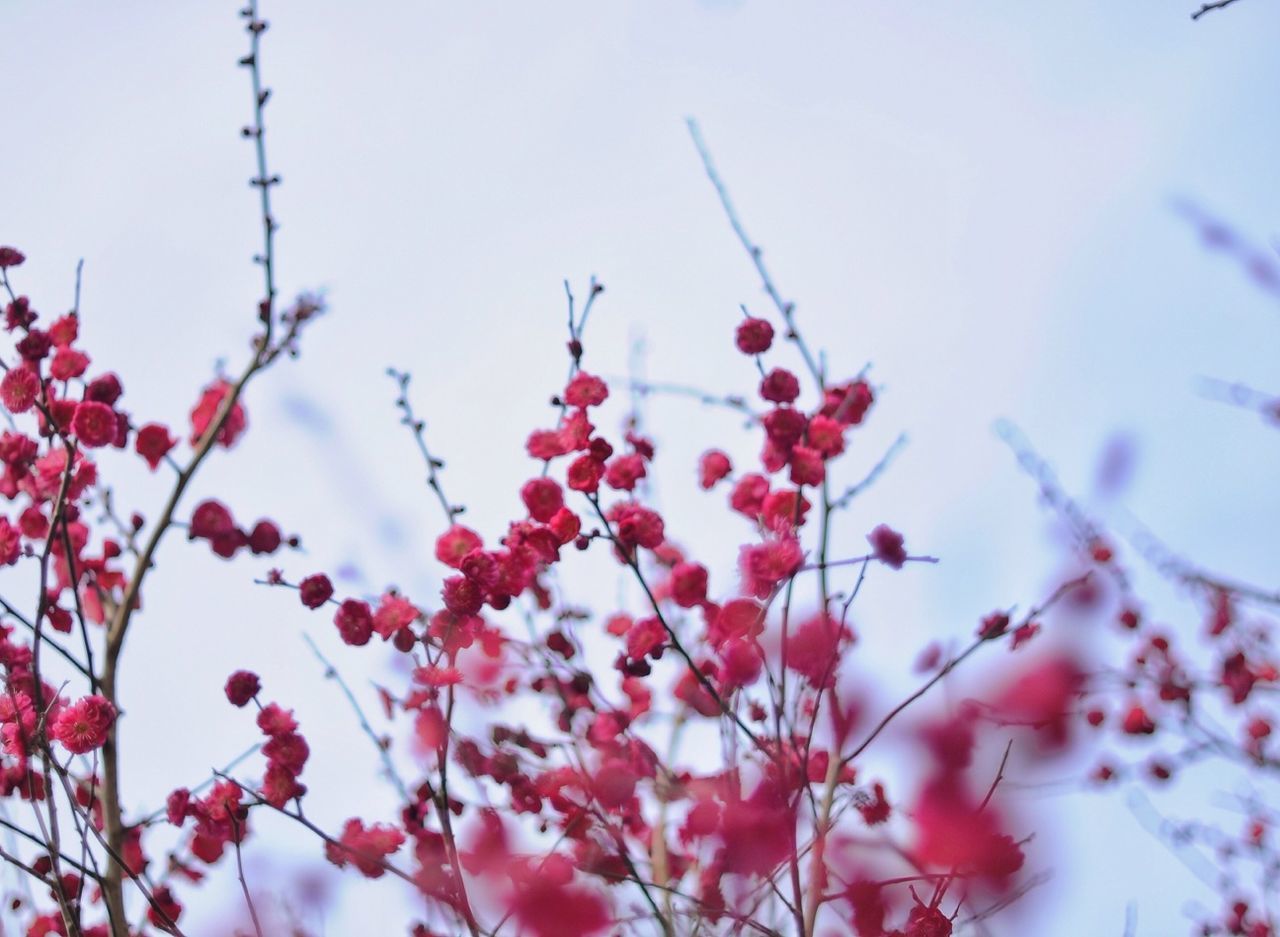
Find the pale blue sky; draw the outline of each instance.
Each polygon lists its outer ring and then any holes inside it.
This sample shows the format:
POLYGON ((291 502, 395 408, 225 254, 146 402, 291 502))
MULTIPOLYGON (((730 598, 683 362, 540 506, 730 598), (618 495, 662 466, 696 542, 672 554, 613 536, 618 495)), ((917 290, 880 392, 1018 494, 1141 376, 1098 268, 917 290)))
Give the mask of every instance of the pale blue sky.
MULTIPOLYGON (((1280 81, 1280 6, 1247 0, 1192 25, 1180 0, 915 3, 669 0, 529 3, 267 1, 270 159, 286 182, 277 195, 281 287, 326 289, 333 312, 308 335, 303 359, 268 376, 249 396, 251 431, 238 458, 212 463, 203 485, 248 518, 268 512, 304 535, 310 556, 285 559, 292 573, 353 561, 370 590, 397 581, 425 598, 434 592, 427 556, 439 522, 392 408, 386 365, 410 368, 451 497, 470 505, 473 524, 496 531, 529 469, 519 447, 563 374, 563 277, 582 285, 593 272, 609 286, 586 338, 591 367, 621 374, 632 339, 644 335, 649 376, 727 391, 748 388, 752 374, 728 348, 738 302, 761 303, 751 270, 723 220, 684 131, 683 117, 697 116, 745 217, 812 340, 846 373, 872 360, 884 402, 847 463, 854 474, 904 430, 913 440, 889 478, 850 514, 844 543, 886 520, 944 562, 872 589, 859 621, 869 654, 897 660, 932 636, 965 634, 990 607, 1036 599, 1055 570, 1044 517, 990 425, 1003 415, 1019 423, 1072 486, 1087 492, 1098 451, 1114 431, 1133 432, 1141 455, 1126 505, 1178 548, 1244 578, 1274 582, 1279 439, 1256 420, 1196 397, 1193 378, 1204 373, 1273 388, 1280 310, 1231 265, 1205 253, 1169 204, 1188 195, 1265 244, 1280 216, 1280 122, 1270 102, 1280 81)), ((46 311, 69 305, 75 260, 85 257, 84 334, 99 363, 119 369, 137 415, 180 423, 216 359, 242 355, 258 286, 249 146, 237 138, 250 110, 235 3, 4 3, 0 6, 5 93, 0 240, 28 251, 20 283, 46 311)), ((125 794, 140 807, 207 773, 209 752, 238 753, 254 731, 218 701, 227 672, 259 661, 269 692, 297 707, 316 753, 307 774, 323 780, 368 754, 343 747, 349 716, 297 637, 320 626, 293 602, 249 586, 262 563, 218 564, 173 542, 125 669, 130 745, 172 726, 178 698, 190 708, 172 750, 178 780, 135 765, 125 794)), ((1180 900, 1215 900, 1141 830, 1121 801, 1082 796, 1052 801, 1066 858, 1047 894, 1050 935, 1119 934, 1131 900, 1143 937, 1184 932, 1180 900)), ((708 507, 691 487, 691 462, 712 433, 749 452, 731 417, 655 400, 648 416, 661 444, 659 493, 669 517, 688 518, 686 540, 732 562, 735 529, 700 529, 708 507)), ((319 631, 355 683, 382 662, 340 651, 327 626, 319 631)), ((366 772, 343 776, 346 798, 377 799, 372 757, 366 772)), ((316 810, 335 826, 351 809, 319 780, 316 810)), ((138 473, 125 476, 140 505, 154 503, 159 491, 138 473)), ((329 934, 354 933, 352 918, 336 917, 329 934)))

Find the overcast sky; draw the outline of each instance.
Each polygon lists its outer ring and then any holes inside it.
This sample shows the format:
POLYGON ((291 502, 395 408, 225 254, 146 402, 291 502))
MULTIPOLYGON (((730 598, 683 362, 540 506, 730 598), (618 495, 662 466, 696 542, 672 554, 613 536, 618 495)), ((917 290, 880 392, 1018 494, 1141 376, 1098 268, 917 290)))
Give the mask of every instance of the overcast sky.
MULTIPOLYGON (((1248 0, 1191 24, 1191 0, 912 3, 723 0, 472 3, 267 0, 270 161, 285 180, 277 195, 282 290, 325 289, 332 311, 307 337, 303 358, 268 375, 249 397, 251 431, 236 459, 213 459, 198 495, 222 496, 245 519, 267 514, 304 535, 308 555, 284 558, 291 575, 346 565, 355 592, 397 582, 430 603, 439 584, 427 557, 440 523, 410 442, 396 422, 386 365, 411 369, 433 448, 448 460, 444 483, 478 528, 497 533, 531 468, 520 447, 564 375, 564 278, 607 284, 585 342, 591 369, 621 375, 638 341, 649 378, 741 393, 753 377, 729 342, 738 304, 763 298, 702 174, 682 120, 697 116, 748 225, 833 372, 852 374, 871 361, 883 402, 845 464, 855 477, 902 431, 912 440, 888 478, 849 513, 844 544, 885 520, 944 562, 871 589, 858 621, 868 655, 904 679, 911 651, 933 637, 968 634, 981 613, 1040 596, 1058 567, 1034 491, 990 429, 1000 416, 1016 421, 1073 488, 1087 495, 1100 451, 1118 433, 1133 439, 1139 459, 1122 508, 1204 563, 1260 582, 1276 580, 1279 437, 1253 418, 1196 395, 1201 374, 1274 387, 1280 308, 1234 264, 1205 250, 1171 204, 1186 197, 1229 220, 1264 248, 1280 217, 1278 5, 1248 0)), ((82 335, 97 364, 122 373, 134 415, 180 424, 218 359, 242 360, 259 286, 250 147, 237 136, 251 105, 235 3, 4 2, 0 239, 29 253, 19 285, 46 312, 69 307, 75 261, 85 258, 82 335)), ((306 771, 330 828, 359 808, 389 809, 347 709, 298 638, 309 627, 362 692, 387 670, 378 655, 344 653, 328 625, 251 584, 262 562, 222 563, 173 539, 123 668, 128 748, 167 739, 166 771, 135 761, 126 776, 126 802, 139 809, 208 774, 211 752, 233 756, 255 737, 248 715, 228 712, 219 687, 231 669, 258 666, 270 695, 296 708, 315 754, 306 771)), ((1119 933, 1132 902, 1142 936, 1184 932, 1183 902, 1217 899, 1140 827, 1121 797, 1056 796, 1044 835, 1068 851, 1046 894, 1046 935, 1119 933)), ((742 530, 701 526, 708 502, 692 488, 695 455, 712 440, 745 455, 752 449, 731 416, 655 398, 645 416, 660 445, 658 495, 667 514, 727 577, 742 530)), ((126 504, 155 505, 160 490, 133 465, 120 476, 126 504)), ((351 908, 335 912, 327 933, 357 933, 351 908)), ((1189 781, 1169 796, 1194 807, 1200 789, 1189 781)), ((279 849, 315 847, 269 830, 279 849)))

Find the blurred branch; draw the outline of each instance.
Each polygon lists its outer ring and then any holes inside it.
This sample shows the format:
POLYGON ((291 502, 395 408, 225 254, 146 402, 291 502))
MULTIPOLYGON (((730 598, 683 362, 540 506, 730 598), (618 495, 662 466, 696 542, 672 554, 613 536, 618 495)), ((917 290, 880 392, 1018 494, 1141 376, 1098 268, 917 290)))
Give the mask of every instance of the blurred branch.
POLYGON ((1132 529, 1128 535, 1129 541, 1143 558, 1161 575, 1195 589, 1226 593, 1241 599, 1265 605, 1280 605, 1280 590, 1231 579, 1205 570, 1175 553, 1137 519, 1130 518, 1132 529))
POLYGON ((1234 406, 1255 411, 1265 418, 1273 422, 1280 418, 1280 401, 1273 395, 1240 382, 1232 382, 1210 377, 1203 377, 1198 381, 1200 394, 1207 399, 1221 402, 1234 406))
POLYGON ((362 707, 347 683, 331 662, 327 659, 310 636, 304 633, 303 638, 315 657, 325 668, 324 676, 335 681, 343 693, 355 714, 365 735, 372 741, 383 763, 385 773, 388 779, 397 789, 405 803, 411 804, 413 800, 405 783, 400 776, 391 759, 386 745, 373 729, 366 716, 362 707))
MULTIPOLYGON (((897 716, 927 692, 991 639, 980 634, 967 648, 952 658, 927 681, 884 716, 880 721, 854 750, 840 760, 841 766, 851 763, 864 751, 897 716)), ((1091 576, 1090 572, 1061 584, 1049 597, 1038 606, 1031 609, 1012 630, 1029 623, 1049 609, 1070 592, 1085 585, 1091 576)))
POLYGON ((899 452, 907 443, 907 438, 905 434, 900 434, 862 481, 851 486, 839 497, 832 501, 831 505, 832 509, 840 509, 845 507, 864 490, 875 482, 883 473, 899 452))
POLYGON ((702 405, 735 411, 745 417, 750 424, 758 423, 760 418, 743 397, 733 394, 719 395, 691 385, 669 382, 655 382, 633 379, 617 379, 626 381, 630 390, 637 394, 642 398, 656 394, 692 398, 702 405))
POLYGON ((1205 247, 1236 261, 1256 286, 1274 298, 1280 298, 1280 269, 1274 256, 1279 248, 1274 243, 1266 248, 1259 246, 1246 235, 1221 218, 1187 198, 1177 198, 1173 204, 1174 210, 1188 220, 1196 229, 1205 247))

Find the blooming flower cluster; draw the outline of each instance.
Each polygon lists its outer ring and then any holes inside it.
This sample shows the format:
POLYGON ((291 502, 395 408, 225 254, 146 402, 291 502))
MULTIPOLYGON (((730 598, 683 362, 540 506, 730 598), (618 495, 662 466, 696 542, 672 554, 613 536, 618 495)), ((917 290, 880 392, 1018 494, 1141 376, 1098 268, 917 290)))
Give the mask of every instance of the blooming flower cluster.
MULTIPOLYGON (((292 712, 262 699, 262 680, 246 669, 227 677, 225 695, 234 707, 256 707, 263 772, 257 782, 219 771, 205 794, 178 786, 162 812, 184 837, 168 862, 182 874, 160 887, 146 883, 148 823, 129 822, 118 799, 115 689, 123 634, 163 528, 107 515, 115 534, 95 535, 82 508, 102 485, 89 451, 107 446, 136 454, 151 470, 173 462, 179 492, 213 447, 232 447, 248 426, 239 384, 220 378, 204 390, 190 416, 187 463, 175 460, 180 436, 158 422, 136 425, 123 409, 120 379, 93 377, 65 317, 45 333, 30 303, 14 298, 7 319, 26 358, 4 392, 12 414, 35 416, 34 435, 13 431, 0 440, 7 496, 23 506, 1 531, 7 563, 36 562, 47 575, 29 647, 6 627, 2 649, 10 695, 0 698, 8 786, 15 796, 48 802, 52 782, 88 791, 81 808, 109 848, 98 889, 110 928, 134 883, 157 930, 180 933, 184 890, 242 847, 260 810, 309 825, 332 863, 370 878, 399 878, 427 896, 430 912, 416 932, 489 931, 495 914, 533 934, 602 933, 634 915, 637 896, 667 933, 791 914, 795 932, 809 934, 823 921, 850 921, 863 933, 948 934, 954 914, 941 910, 949 893, 965 907, 1009 893, 1025 861, 1021 844, 991 800, 974 797, 969 775, 984 726, 974 705, 926 727, 919 741, 929 765, 903 813, 884 779, 861 782, 862 755, 895 715, 869 727, 844 675, 856 637, 848 614, 870 565, 893 571, 933 558, 910 555, 903 535, 882 524, 867 535, 870 553, 834 560, 828 535, 838 508, 829 475, 876 401, 865 377, 838 383, 812 372, 814 404, 806 406, 797 374, 763 362, 775 353, 772 324, 752 317, 738 327, 735 345, 761 368, 758 462, 738 472, 722 449, 708 449, 690 480, 751 526, 729 581, 712 577, 720 562, 692 557, 676 540, 679 529, 645 497, 658 443, 631 421, 618 437, 600 428, 609 382, 583 369, 580 323, 574 328, 571 378, 553 400, 555 423, 530 434, 525 448, 537 466, 517 493, 523 510, 494 541, 458 521, 450 506, 434 550, 442 570, 439 596, 421 603, 393 589, 377 597, 341 594, 324 571, 305 575, 295 586, 301 606, 328 617, 338 638, 351 648, 382 647, 411 659, 409 685, 382 694, 388 715, 405 715, 422 776, 411 783, 399 777, 382 739, 371 737, 404 799, 393 823, 353 816, 329 834, 302 814, 309 747, 292 712), (564 606, 550 583, 581 553, 602 550, 642 589, 644 604, 594 616, 564 606), (55 645, 90 681, 91 694, 70 702, 37 675, 37 647, 51 653, 44 627, 83 636, 86 658, 55 645), (897 830, 915 874, 892 871, 892 854, 845 855, 851 825, 897 830), (682 761, 677 728, 661 756, 654 732, 671 717, 691 734, 719 725, 720 752, 682 761), (459 729, 459 711, 508 700, 518 721, 475 738, 459 729), (66 380, 45 372, 50 347, 84 365, 66 380), (596 673, 586 665, 587 648, 613 646, 611 670, 596 673), (819 582, 819 606, 806 609, 793 586, 807 576, 819 582), (51 748, 90 759, 80 776, 51 748), (856 588, 838 592, 832 581, 857 574, 856 588), (509 628, 522 615, 533 623, 523 638, 509 628)), ((192 508, 185 532, 223 557, 275 554, 287 541, 269 519, 242 528, 224 502, 207 497, 192 508)), ((1080 683, 1064 662, 1049 691, 1041 670, 984 705, 1057 735, 1080 683)), ((83 933, 84 891, 47 859, 57 913, 35 919, 83 933)), ((969 652, 1006 634, 1011 618, 995 613, 980 626, 969 652)), ((921 695, 966 655, 935 662, 921 695)), ((176 496, 158 524, 178 526, 176 496)), ((267 584, 291 586, 284 570, 272 570, 267 584)), ((305 300, 286 321, 306 321, 305 300)))
MULTIPOLYGON (((1280 604, 1276 597, 1166 562, 1207 601, 1209 667, 1143 614, 1114 545, 1040 472, 1043 489, 1073 525, 1075 564, 1036 605, 995 609, 920 653, 910 691, 880 699, 859 674, 859 632, 887 625, 856 620, 863 588, 890 588, 937 561, 887 522, 855 531, 858 555, 843 555, 835 529, 889 461, 853 482, 844 457, 866 449, 861 427, 876 417, 879 392, 865 372, 837 377, 811 348, 738 219, 695 128, 694 141, 773 304, 769 312, 726 321, 720 353, 748 373, 752 395, 722 400, 748 417, 752 456, 718 439, 678 478, 741 536, 727 556, 692 550, 694 520, 662 511, 651 489, 661 437, 632 413, 616 421, 616 384, 584 368, 586 316, 604 289, 593 280, 583 308, 569 295, 569 372, 545 421, 523 440, 528 470, 501 503, 519 506, 496 530, 462 524, 399 375, 402 409, 444 513, 433 547, 440 589, 413 598, 396 589, 357 595, 333 571, 297 570, 286 552, 264 579, 350 655, 399 664, 380 693, 382 732, 327 659, 367 738, 346 743, 344 758, 367 757, 394 790, 397 806, 388 817, 354 797, 342 817, 313 812, 311 744, 301 730, 323 718, 269 700, 257 672, 237 669, 224 682, 226 702, 255 718, 249 754, 188 788, 154 752, 147 763, 173 792, 149 814, 121 795, 122 724, 126 637, 137 631, 160 543, 175 528, 226 560, 273 556, 299 543, 268 518, 242 525, 224 500, 187 494, 207 457, 234 449, 249 428, 246 388, 261 371, 298 352, 299 335, 323 308, 310 296, 278 309, 270 193, 280 178, 266 172, 259 44, 266 25, 252 0, 245 9, 255 120, 243 133, 258 150, 265 286, 244 368, 192 388, 186 426, 138 420, 124 406, 124 383, 80 346, 78 310, 47 318, 13 288, 25 255, 0 246, 5 328, 11 339, 0 390, 11 428, 0 434, 0 563, 34 578, 33 599, 0 597, 0 795, 22 802, 34 825, 3 824, 22 838, 23 855, 0 855, 39 886, 20 910, 28 936, 183 934, 188 904, 211 875, 235 876, 245 901, 238 932, 310 934, 249 882, 242 852, 286 823, 306 830, 335 869, 411 894, 409 933, 428 935, 765 934, 945 937, 998 914, 1035 885, 1034 812, 1016 808, 1006 783, 1109 727, 1124 745, 1156 744, 1176 724, 1198 747, 1150 759, 1142 776, 1162 784, 1208 750, 1274 768, 1273 711, 1265 702, 1280 676, 1266 625, 1241 610, 1245 602, 1280 604), (1095 668, 1073 643, 1049 639, 1062 605, 1079 614, 1104 607, 1133 644, 1122 668, 1095 668), (172 473, 171 493, 155 513, 119 516, 104 476, 113 458, 172 473), (566 598, 577 570, 607 567, 629 585, 610 606, 584 610, 566 598), (995 675, 968 692, 952 673, 979 655, 999 660, 995 675), (1206 696, 1230 716, 1231 735, 1196 721, 1206 696)), ((1224 915, 1201 922, 1204 933, 1272 937, 1267 904, 1234 892, 1224 915)), ((1246 846, 1268 860, 1274 813, 1251 802, 1246 846)), ((1136 769, 1104 762, 1093 778, 1109 783, 1136 769)))
POLYGON ((1181 587, 1194 606, 1191 628, 1180 628, 1153 615, 1139 585, 1143 578, 1105 528, 1059 486, 1047 466, 1021 437, 1009 430, 1010 442, 1062 520, 1063 542, 1071 569, 1091 571, 1091 588, 1078 593, 1078 613, 1096 620, 1116 651, 1080 694, 1078 713, 1098 742, 1110 750, 1096 760, 1088 778, 1102 790, 1137 783, 1158 790, 1207 765, 1224 777, 1238 777, 1244 792, 1231 795, 1244 822, 1225 829, 1206 820, 1160 820, 1160 833, 1174 850, 1196 849, 1218 865, 1218 888, 1225 901, 1218 912, 1197 911, 1197 933, 1270 937, 1280 931, 1266 903, 1280 859, 1270 833, 1280 821, 1267 790, 1280 764, 1273 732, 1278 720, 1273 694, 1280 685, 1280 661, 1274 643, 1280 594, 1213 574, 1172 553, 1149 534, 1134 543, 1134 553, 1181 587))

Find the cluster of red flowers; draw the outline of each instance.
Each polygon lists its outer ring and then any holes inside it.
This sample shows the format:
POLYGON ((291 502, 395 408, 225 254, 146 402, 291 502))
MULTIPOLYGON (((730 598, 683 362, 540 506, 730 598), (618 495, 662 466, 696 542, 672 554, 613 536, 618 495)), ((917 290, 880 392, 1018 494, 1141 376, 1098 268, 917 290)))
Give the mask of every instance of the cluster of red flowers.
POLYGON ((1268 802, 1265 785, 1280 766, 1273 733, 1277 720, 1273 694, 1280 685, 1280 660, 1273 642, 1280 594, 1209 573, 1170 552, 1149 534, 1135 540, 1135 551, 1158 573, 1176 582, 1200 609, 1201 628, 1180 629, 1148 612, 1139 587, 1141 572, 1128 566, 1116 541, 1058 485, 1050 470, 1020 437, 1010 434, 1010 440, 1051 506, 1060 514, 1071 566, 1092 571, 1091 588, 1080 592, 1077 612, 1094 617, 1110 632, 1109 643, 1117 645, 1120 663, 1096 672, 1080 697, 1080 716, 1114 751, 1098 760, 1089 775, 1093 783, 1105 788, 1128 782, 1165 787, 1181 774, 1209 764, 1226 777, 1237 776, 1249 792, 1230 794, 1244 820, 1230 832, 1203 821, 1162 820, 1159 832, 1175 850, 1195 845, 1219 864, 1217 886, 1225 901, 1220 912, 1198 912, 1198 934, 1273 937, 1280 929, 1265 903, 1280 856, 1269 835, 1280 822, 1280 815, 1268 802))
MULTIPOLYGON (((853 745, 862 718, 841 675, 854 635, 847 618, 852 597, 825 592, 825 610, 799 615, 788 588, 800 576, 845 566, 864 576, 871 562, 898 570, 912 560, 901 534, 882 524, 866 536, 873 552, 850 561, 828 561, 826 541, 802 545, 814 501, 827 516, 835 509, 825 482, 828 464, 844 452, 847 433, 866 419, 876 395, 864 378, 829 387, 819 376, 819 406, 800 410, 797 377, 778 367, 766 372, 758 396, 774 406, 756 422, 763 434, 759 470, 738 475, 722 450, 710 450, 700 459, 698 483, 706 491, 729 479, 728 507, 752 522, 756 536, 740 548, 738 586, 713 591, 709 569, 675 544, 667 520, 642 498, 656 443, 630 426, 616 443, 597 428, 595 412, 610 398, 607 382, 581 369, 581 335, 569 382, 553 400, 558 423, 530 434, 526 448, 543 468, 518 491, 525 510, 494 545, 448 513, 434 553, 445 568, 437 611, 428 611, 394 591, 377 600, 338 596, 326 573, 309 574, 296 585, 303 606, 317 610, 331 604, 336 634, 349 646, 367 646, 375 634, 415 660, 410 687, 384 696, 387 713, 408 712, 426 774, 416 788, 398 781, 406 802, 399 827, 352 818, 324 844, 329 860, 377 879, 390 872, 415 884, 455 918, 454 927, 485 931, 478 894, 536 934, 601 933, 622 918, 628 899, 607 894, 628 883, 652 901, 651 912, 668 931, 683 932, 693 922, 767 920, 761 904, 795 872, 794 930, 810 934, 821 920, 850 922, 863 934, 950 934, 955 908, 1009 895, 1024 864, 1023 850, 992 802, 973 794, 970 773, 986 726, 1028 725, 1041 751, 1060 750, 1083 677, 1069 657, 1037 661, 981 705, 967 706, 919 730, 928 765, 907 814, 894 814, 884 781, 859 784, 858 757, 897 711, 853 745), (602 629, 557 602, 549 580, 574 555, 600 544, 642 588, 648 607, 602 615, 602 629), (673 705, 679 724, 721 724, 721 758, 682 766, 654 748, 654 725, 673 705), (895 874, 882 849, 857 857, 846 848, 848 805, 868 828, 899 822, 913 874, 895 874), (522 699, 523 727, 494 726, 488 739, 468 736, 454 723, 455 710, 501 698, 522 699), (557 829, 559 845, 531 853, 514 847, 522 816, 537 830, 557 829), (516 607, 549 622, 529 640, 512 636, 500 617, 516 607), (583 668, 584 653, 608 640, 616 642, 613 678, 583 668), (508 805, 505 812, 467 804, 459 789, 508 805), (417 869, 404 871, 394 858, 411 841, 417 869), (449 761, 463 768, 464 778, 445 781, 449 761), (528 714, 539 698, 549 710, 545 719, 528 714), (933 889, 927 901, 913 889, 925 883, 933 889), (948 913, 941 906, 952 891, 958 899, 948 913), (612 681, 623 704, 610 703, 612 681), (819 811, 806 819, 806 799, 819 811)), ((1011 632, 1011 616, 997 611, 979 624, 968 652, 932 665, 925 691, 970 652, 1011 632)), ((772 325, 750 317, 738 328, 738 349, 758 357, 772 348, 772 325)), ((228 698, 242 706, 257 694, 257 678, 240 671, 227 682, 228 698)), ((1038 608, 1012 629, 1010 647, 1022 646, 1038 629, 1038 608)), ((273 570, 268 582, 289 586, 285 573, 273 570)), ((424 921, 415 933, 437 933, 424 921)))
MULTIPOLYGON (((876 475, 839 493, 842 459, 878 400, 865 373, 834 381, 802 337, 795 318, 724 200, 775 308, 725 327, 725 356, 736 346, 759 378, 753 401, 731 398, 749 417, 759 456, 737 467, 722 448, 708 448, 686 477, 748 532, 730 557, 696 556, 683 543, 690 521, 660 513, 649 490, 658 442, 633 414, 609 432, 609 382, 583 369, 585 314, 603 289, 593 281, 586 309, 569 311, 570 376, 552 399, 552 418, 523 445, 533 464, 506 529, 486 533, 459 523, 406 398, 400 400, 446 514, 435 547, 441 590, 419 603, 398 591, 343 595, 324 571, 296 580, 274 568, 264 582, 287 589, 348 647, 399 657, 402 682, 379 693, 384 715, 410 744, 377 733, 344 683, 400 808, 391 818, 311 816, 302 775, 312 751, 292 711, 263 700, 260 677, 243 669, 226 678, 226 700, 256 714, 259 773, 230 766, 194 788, 177 787, 153 814, 128 812, 120 794, 119 687, 123 647, 164 534, 178 526, 181 497, 211 451, 232 448, 249 427, 243 393, 254 375, 296 349, 299 332, 321 309, 312 298, 277 311, 270 192, 279 179, 262 170, 265 291, 250 359, 238 377, 218 377, 198 392, 188 432, 136 421, 122 406, 123 384, 79 347, 78 311, 44 322, 10 283, 22 252, 0 247, 0 279, 14 352, 0 386, 12 428, 0 435, 0 494, 13 508, 0 515, 0 563, 38 574, 32 613, 1 599, 0 795, 29 802, 37 829, 11 825, 35 855, 2 857, 42 886, 23 911, 27 936, 183 933, 184 904, 215 867, 233 865, 245 899, 243 929, 267 933, 240 855, 249 833, 289 822, 307 829, 331 864, 412 892, 412 935, 525 933, 539 937, 641 932, 949 937, 962 918, 985 921, 1030 888, 1029 819, 1011 810, 1004 777, 1064 752, 1085 724, 1133 740, 1161 740, 1167 724, 1198 728, 1192 703, 1212 693, 1237 720, 1237 736, 1209 733, 1200 748, 1150 761, 1146 776, 1160 782, 1209 748, 1273 767, 1272 717, 1258 698, 1280 678, 1264 624, 1241 616, 1242 601, 1277 599, 1189 571, 1183 577, 1208 596, 1214 667, 1197 674, 1173 637, 1144 620, 1112 546, 1059 491, 1045 490, 1075 525, 1080 566, 1024 615, 1000 608, 972 623, 958 650, 925 649, 914 690, 888 705, 867 697, 852 673, 858 636, 851 620, 863 584, 934 558, 910 553, 904 535, 883 523, 866 533, 862 556, 838 556, 833 530, 842 510, 876 475), (1113 581, 1120 625, 1138 642, 1115 688, 1063 645, 1040 640, 1051 606, 1102 607, 1113 581), (117 517, 99 474, 100 449, 174 470, 173 494, 155 516, 117 517), (590 612, 568 603, 563 585, 581 554, 598 554, 636 587, 616 606, 590 612), (973 696, 935 707, 930 692, 965 661, 997 644, 1017 653, 973 696), (182 832, 156 876, 160 818, 182 832), (877 760, 880 741, 893 735, 915 759, 877 760), (75 850, 58 840, 70 828, 81 835, 75 850), (53 666, 71 674, 65 685, 47 679, 53 666)), ((223 501, 207 497, 192 508, 185 532, 223 558, 269 555, 297 542, 268 519, 242 528, 223 501)), ((1203 932, 1271 937, 1267 906, 1239 895, 1203 932)), ((244 11, 254 80, 254 124, 245 130, 265 168, 258 40, 266 27, 252 2, 244 11)), ((1247 837, 1260 852, 1274 818, 1255 806, 1247 837)), ((1115 780, 1122 769, 1106 763, 1094 777, 1115 780)), ((695 131, 709 174, 724 192, 695 131)))
MULTIPOLYGON (((332 624, 345 645, 387 645, 414 659, 410 686, 383 695, 388 714, 407 713, 424 774, 414 786, 397 779, 405 804, 395 824, 350 817, 335 835, 319 831, 327 858, 373 879, 392 874, 429 896, 437 922, 419 922, 420 935, 460 927, 480 934, 496 912, 535 934, 601 933, 633 915, 638 895, 666 931, 789 915, 798 934, 841 919, 865 934, 946 935, 958 907, 1003 900, 1023 867, 1024 854, 991 799, 974 796, 969 771, 991 712, 1063 741, 1063 716, 1080 690, 1073 671, 1049 684, 1043 667, 1001 694, 925 725, 920 737, 928 764, 907 812, 895 811, 886 781, 860 782, 861 755, 900 710, 869 730, 849 691, 843 664, 856 638, 847 617, 857 592, 837 592, 830 583, 842 570, 865 579, 869 563, 895 571, 914 561, 901 534, 882 524, 866 535, 872 552, 848 560, 830 558, 830 468, 875 402, 865 378, 834 384, 815 372, 816 406, 803 408, 799 378, 781 367, 763 368, 775 334, 765 319, 748 318, 738 327, 737 346, 761 367, 760 463, 741 475, 718 448, 701 457, 696 482, 708 492, 725 482, 728 510, 751 521, 753 536, 739 548, 737 583, 715 584, 710 569, 677 545, 671 523, 644 498, 657 444, 630 424, 617 441, 597 427, 609 385, 581 368, 581 333, 570 379, 555 400, 556 424, 532 433, 525 448, 542 466, 518 491, 524 509, 493 546, 449 512, 434 553, 446 571, 435 611, 391 590, 376 599, 339 595, 325 573, 308 575, 295 586, 303 606, 316 610, 333 605, 332 624), (575 553, 607 548, 621 571, 642 586, 645 605, 593 618, 559 604, 549 580, 575 553), (522 725, 471 738, 454 718, 473 701, 521 700, 522 725), (677 726, 720 725, 721 750, 681 762, 676 729, 665 757, 655 746, 659 722, 674 716, 677 726), (885 849, 850 849, 851 817, 866 827, 892 828, 908 872, 885 849), (793 597, 793 583, 808 574, 821 580, 820 606, 806 613, 793 597), (613 677, 585 667, 587 648, 615 642, 613 677), (533 851, 515 846, 522 818, 557 840, 533 851), (502 620, 517 610, 549 624, 517 639, 502 620), (406 843, 413 844, 410 870, 396 862, 406 843)), ((7 433, 2 448, 10 497, 30 502, 4 532, 9 560, 51 558, 59 586, 43 590, 41 616, 59 632, 104 626, 107 653, 124 604, 137 598, 132 579, 114 566, 148 529, 140 517, 119 523, 96 557, 81 504, 93 494, 98 471, 82 450, 103 440, 123 450, 133 434, 138 455, 154 468, 170 458, 176 436, 156 422, 137 429, 119 407, 120 381, 90 380, 68 421, 53 416, 75 382, 44 378, 38 354, 19 367, 37 378, 27 400, 16 378, 5 392, 16 413, 36 410, 37 436, 7 433)), ((40 771, 34 763, 53 741, 77 756, 107 745, 117 716, 104 675, 83 670, 101 690, 70 704, 32 678, 35 655, 6 629, 3 658, 11 693, 0 701, 6 752, 20 763, 7 787, 28 798, 48 797, 50 772, 90 790, 84 808, 94 824, 119 837, 120 877, 144 885, 146 824, 112 823, 109 785, 49 758, 40 771)), ((265 770, 257 785, 219 773, 203 797, 179 787, 164 812, 188 837, 168 861, 191 886, 246 840, 250 814, 262 808, 303 823, 301 774, 311 751, 291 711, 260 701, 261 681, 247 670, 227 679, 226 698, 237 707, 257 705, 265 770)), ((186 533, 223 557, 276 552, 285 540, 270 520, 242 530, 222 501, 207 498, 192 510, 186 533)), ((233 444, 248 423, 234 384, 220 380, 205 390, 191 415, 193 453, 233 444)), ((178 884, 143 891, 153 927, 180 933, 178 884)), ((933 662, 921 696, 967 654, 1009 632, 1010 616, 994 612, 963 655, 933 662)), ((36 917, 54 928, 80 916, 81 888, 51 885, 61 915, 36 917)), ((13 300, 9 321, 24 343, 39 327, 29 303, 13 300)), ((54 328, 64 351, 74 350, 74 330, 54 328)), ((1015 645, 1034 632, 1033 614, 1015 630, 1015 645)), ((287 586, 286 573, 273 569, 268 583, 287 586)))
MULTIPOLYGON (((232 558, 240 549, 247 548, 254 555, 274 554, 284 543, 280 530, 274 522, 265 519, 257 521, 251 529, 243 530, 236 525, 229 509, 217 500, 210 499, 202 502, 194 508, 188 527, 188 538, 207 540, 214 553, 224 558, 232 558)), ((290 538, 290 545, 297 546, 297 538, 290 538)))

